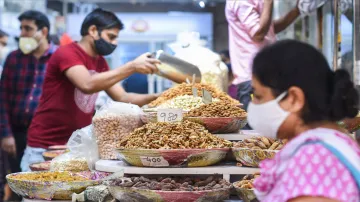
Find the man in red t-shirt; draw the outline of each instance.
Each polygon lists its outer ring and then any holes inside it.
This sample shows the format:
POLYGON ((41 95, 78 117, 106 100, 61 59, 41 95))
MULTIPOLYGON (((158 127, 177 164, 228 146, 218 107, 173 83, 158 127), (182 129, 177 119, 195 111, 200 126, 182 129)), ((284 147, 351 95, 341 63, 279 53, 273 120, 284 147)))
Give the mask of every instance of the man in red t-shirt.
POLYGON ((157 71, 156 64, 160 63, 158 60, 150 58, 150 54, 144 54, 121 67, 110 70, 103 56, 111 54, 115 50, 119 31, 123 28, 123 24, 113 13, 100 9, 96 9, 87 16, 82 24, 81 31, 82 38, 79 42, 75 42, 61 47, 55 52, 49 61, 43 86, 43 91, 38 108, 31 123, 28 133, 27 147, 23 156, 21 164, 22 171, 28 171, 30 164, 43 161, 42 152, 50 146, 66 144, 69 138, 74 131, 90 124, 94 113, 94 107, 98 92, 105 90, 112 99, 117 101, 133 103, 142 106, 156 99, 157 95, 144 95, 128 93, 119 85, 119 82, 134 73, 138 73, 151 74, 157 71))

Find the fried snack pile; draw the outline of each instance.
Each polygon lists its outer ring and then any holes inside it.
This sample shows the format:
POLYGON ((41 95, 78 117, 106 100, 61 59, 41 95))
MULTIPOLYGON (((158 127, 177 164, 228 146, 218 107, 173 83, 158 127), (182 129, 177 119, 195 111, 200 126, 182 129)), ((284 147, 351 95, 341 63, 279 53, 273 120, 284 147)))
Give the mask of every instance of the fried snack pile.
POLYGON ((237 187, 241 188, 250 189, 254 188, 253 185, 254 180, 261 175, 259 174, 261 173, 255 173, 253 174, 249 174, 244 176, 242 180, 234 183, 234 186, 237 187))
POLYGON ((232 146, 231 142, 223 139, 211 134, 200 124, 188 121, 184 121, 182 122, 172 123, 160 122, 154 123, 150 123, 142 127, 137 129, 129 136, 122 140, 120 144, 120 148, 129 149, 198 149, 223 148, 227 148, 232 146))
POLYGON ((49 182, 53 181, 62 182, 83 181, 88 181, 88 179, 78 176, 73 176, 71 173, 67 172, 39 172, 37 173, 28 173, 11 176, 12 179, 21 180, 36 181, 45 182, 49 182))
POLYGON ((210 176, 205 179, 188 177, 161 177, 150 179, 142 176, 140 177, 122 178, 113 180, 111 183, 112 186, 116 186, 129 187, 137 189, 151 190, 174 191, 197 191, 214 190, 226 188, 230 188, 231 184, 225 180, 219 177, 210 176))
POLYGON ((234 105, 229 105, 228 103, 222 102, 211 102, 213 103, 203 105, 198 108, 193 109, 189 112, 188 112, 186 116, 189 117, 242 117, 246 116, 246 112, 242 109, 234 105))
POLYGON ((211 93, 213 98, 217 98, 222 101, 232 105, 236 105, 240 103, 239 102, 223 92, 210 85, 206 84, 201 84, 197 83, 193 85, 191 84, 186 84, 184 83, 169 89, 164 92, 163 93, 160 97, 153 101, 149 104, 149 107, 156 107, 170 99, 183 95, 193 95, 192 92, 192 88, 195 87, 199 90, 197 92, 199 96, 202 96, 202 89, 204 89, 210 92, 211 93))
POLYGON ((233 145, 233 147, 241 148, 260 149, 275 150, 279 150, 283 148, 283 147, 287 142, 287 140, 275 140, 270 138, 264 137, 253 137, 251 138, 243 140, 245 141, 235 142, 233 145))

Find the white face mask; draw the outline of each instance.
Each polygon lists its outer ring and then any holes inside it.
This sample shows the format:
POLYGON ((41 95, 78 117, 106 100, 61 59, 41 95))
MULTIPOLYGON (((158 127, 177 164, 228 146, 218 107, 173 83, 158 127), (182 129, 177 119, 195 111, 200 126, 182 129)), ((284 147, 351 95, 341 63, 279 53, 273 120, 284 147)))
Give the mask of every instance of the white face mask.
POLYGON ((284 110, 280 107, 279 102, 286 96, 287 92, 284 92, 274 100, 261 104, 250 103, 248 107, 248 122, 251 127, 256 131, 260 133, 260 135, 271 138, 275 139, 277 137, 277 133, 281 125, 289 115, 290 113, 284 110))
POLYGON ((25 54, 28 54, 32 52, 39 47, 41 40, 38 42, 35 38, 35 37, 37 33, 34 33, 36 34, 32 37, 21 37, 19 40, 19 47, 21 51, 25 54))

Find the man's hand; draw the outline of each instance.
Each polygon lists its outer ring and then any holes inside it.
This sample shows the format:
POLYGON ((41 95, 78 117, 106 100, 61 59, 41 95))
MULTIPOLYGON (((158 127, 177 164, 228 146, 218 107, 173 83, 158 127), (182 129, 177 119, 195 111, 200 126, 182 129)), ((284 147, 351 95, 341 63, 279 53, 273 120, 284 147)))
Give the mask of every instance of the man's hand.
POLYGON ((156 66, 156 64, 160 64, 161 63, 159 60, 152 58, 150 53, 146 53, 133 60, 131 63, 137 73, 146 74, 152 74, 157 72, 158 70, 156 66))
POLYGON ((6 137, 2 139, 1 143, 1 147, 3 150, 9 154, 14 155, 16 155, 16 145, 15 140, 13 136, 8 136, 10 137, 6 137))

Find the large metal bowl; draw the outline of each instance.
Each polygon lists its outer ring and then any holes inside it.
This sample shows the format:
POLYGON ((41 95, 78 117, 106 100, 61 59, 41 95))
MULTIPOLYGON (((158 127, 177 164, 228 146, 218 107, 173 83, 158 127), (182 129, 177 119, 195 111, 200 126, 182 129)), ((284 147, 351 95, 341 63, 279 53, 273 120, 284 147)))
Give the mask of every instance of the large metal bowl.
POLYGON ((141 167, 201 167, 213 165, 219 162, 225 158, 230 148, 216 148, 212 149, 117 149, 117 152, 120 159, 126 162, 131 165, 141 167))
POLYGON ((258 149, 240 148, 232 148, 233 155, 235 156, 236 160, 246 166, 253 167, 259 167, 259 163, 263 160, 273 158, 278 151, 279 150, 266 150, 258 149))
POLYGON ((37 163, 32 164, 29 166, 32 172, 33 171, 49 171, 50 169, 50 167, 51 161, 47 161, 43 162, 37 163))
POLYGON ((31 172, 24 172, 20 173, 15 173, 7 175, 6 178, 9 186, 13 192, 25 198, 35 199, 56 200, 71 200, 73 192, 78 194, 85 190, 88 186, 92 186, 98 184, 98 182, 93 180, 83 181, 64 182, 46 181, 23 180, 13 179, 12 176, 30 173, 31 172))
POLYGON ((230 188, 225 188, 216 190, 202 191, 171 191, 149 190, 144 190, 140 189, 128 188, 117 186, 108 186, 109 190, 114 198, 120 201, 145 202, 210 202, 208 201, 215 202, 221 202, 229 198, 230 194, 230 188))
POLYGON ((256 196, 254 192, 254 189, 250 189, 242 188, 235 186, 235 182, 233 185, 236 191, 236 192, 240 199, 241 199, 245 202, 259 202, 259 201, 256 196))
POLYGON ((209 132, 214 134, 229 133, 233 133, 237 132, 247 124, 247 117, 245 116, 243 117, 184 117, 184 119, 198 123, 204 126, 209 132))
POLYGON ((50 161, 56 157, 60 155, 65 153, 67 151, 65 150, 49 150, 42 153, 42 154, 45 160, 46 161, 50 161))

